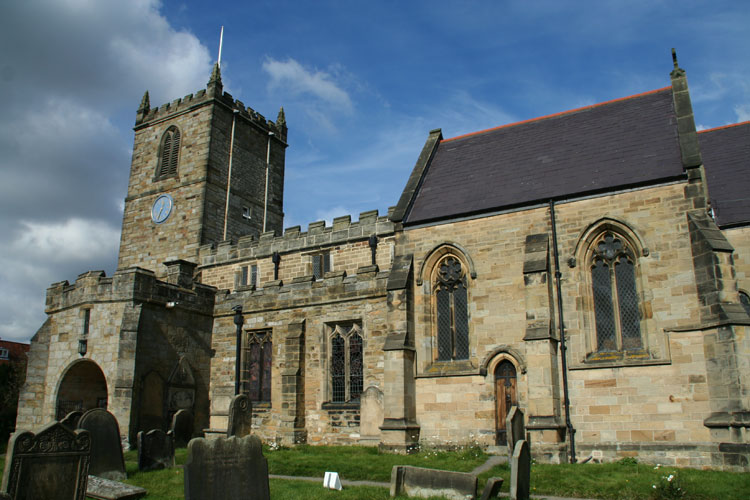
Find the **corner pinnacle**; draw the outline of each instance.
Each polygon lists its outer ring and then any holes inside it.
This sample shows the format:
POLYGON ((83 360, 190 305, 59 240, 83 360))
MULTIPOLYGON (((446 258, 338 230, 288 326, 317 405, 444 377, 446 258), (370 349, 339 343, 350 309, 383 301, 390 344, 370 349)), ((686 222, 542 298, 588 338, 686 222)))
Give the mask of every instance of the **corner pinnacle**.
POLYGON ((150 99, 148 90, 146 90, 142 98, 140 105, 138 109, 139 112, 144 111, 148 112, 150 109, 150 99))
POLYGON ((222 86, 220 67, 218 62, 214 64, 214 65, 210 79, 208 83, 209 86, 215 85, 222 86))
POLYGON ((284 110, 283 106, 282 106, 279 111, 276 121, 276 125, 280 128, 286 126, 286 123, 284 110))

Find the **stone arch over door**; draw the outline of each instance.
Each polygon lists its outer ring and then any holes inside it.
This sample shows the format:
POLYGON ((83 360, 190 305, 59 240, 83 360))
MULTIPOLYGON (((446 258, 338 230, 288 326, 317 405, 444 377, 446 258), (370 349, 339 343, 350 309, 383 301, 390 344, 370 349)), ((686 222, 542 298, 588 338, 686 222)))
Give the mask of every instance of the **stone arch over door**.
POLYGON ((77 410, 84 411, 95 408, 107 408, 108 394, 106 379, 102 370, 94 361, 86 359, 75 362, 67 369, 60 382, 58 388, 55 406, 55 417, 58 421, 71 411, 77 410))
POLYGON ((517 370, 515 365, 509 359, 505 358, 500 360, 495 366, 494 373, 496 426, 495 433, 497 446, 507 444, 507 439, 506 418, 512 407, 518 405, 518 389, 517 370))

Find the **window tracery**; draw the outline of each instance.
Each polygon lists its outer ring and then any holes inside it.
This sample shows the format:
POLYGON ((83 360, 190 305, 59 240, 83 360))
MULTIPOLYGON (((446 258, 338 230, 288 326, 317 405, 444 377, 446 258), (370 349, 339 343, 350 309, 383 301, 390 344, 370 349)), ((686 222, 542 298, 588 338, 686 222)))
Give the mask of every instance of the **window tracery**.
POLYGON ((437 361, 443 361, 469 359, 468 297, 465 270, 460 260, 455 256, 449 254, 437 263, 434 282, 435 310, 437 333, 437 361))
POLYGON ((331 402, 358 402, 363 389, 363 333, 360 325, 356 323, 340 323, 331 326, 330 341, 330 368, 331 402))
POLYGON ((636 258, 633 250, 624 238, 611 231, 606 231, 593 242, 590 262, 591 280, 596 331, 596 351, 601 352, 642 350, 643 345, 640 322, 639 300, 636 283, 636 258))

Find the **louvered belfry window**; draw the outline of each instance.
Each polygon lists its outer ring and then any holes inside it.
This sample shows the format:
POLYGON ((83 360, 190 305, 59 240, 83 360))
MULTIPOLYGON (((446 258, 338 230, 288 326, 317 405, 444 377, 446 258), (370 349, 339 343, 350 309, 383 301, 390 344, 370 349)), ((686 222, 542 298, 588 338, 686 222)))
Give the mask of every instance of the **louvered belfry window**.
POLYGON ((354 402, 358 401, 363 390, 363 340, 361 327, 355 323, 332 325, 330 337, 330 358, 331 402, 354 402))
POLYGON ((157 177, 160 178, 175 176, 177 173, 180 145, 180 132, 177 127, 171 126, 166 131, 162 139, 161 152, 157 177))
POLYGON ((596 331, 597 352, 639 350, 643 348, 640 324, 639 302, 636 284, 635 259, 633 251, 622 238, 611 232, 605 232, 595 242, 591 265, 591 275, 596 331))
POLYGON ((439 262, 435 283, 438 361, 460 360, 469 358, 468 305, 468 298, 466 284, 466 277, 460 261, 454 256, 448 256, 439 262))

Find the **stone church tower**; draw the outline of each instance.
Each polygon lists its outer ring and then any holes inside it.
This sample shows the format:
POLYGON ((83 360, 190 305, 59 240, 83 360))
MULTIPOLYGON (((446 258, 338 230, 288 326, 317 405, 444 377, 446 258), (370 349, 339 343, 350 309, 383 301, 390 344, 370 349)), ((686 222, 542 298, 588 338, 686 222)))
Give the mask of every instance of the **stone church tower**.
POLYGON ((199 247, 247 235, 259 236, 264 231, 281 232, 283 221, 283 197, 284 167, 287 129, 282 108, 275 124, 223 92, 220 71, 217 64, 206 89, 151 110, 147 91, 137 112, 132 163, 123 219, 118 269, 136 266, 151 270, 162 276, 166 270, 161 264, 167 261, 181 259, 195 262, 199 247))

